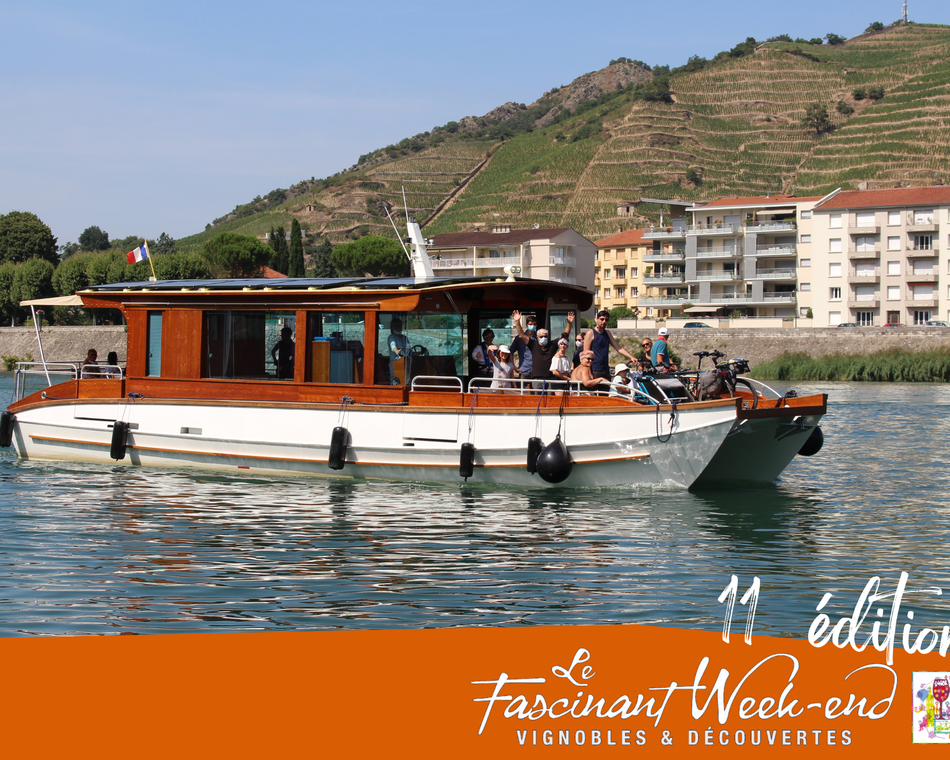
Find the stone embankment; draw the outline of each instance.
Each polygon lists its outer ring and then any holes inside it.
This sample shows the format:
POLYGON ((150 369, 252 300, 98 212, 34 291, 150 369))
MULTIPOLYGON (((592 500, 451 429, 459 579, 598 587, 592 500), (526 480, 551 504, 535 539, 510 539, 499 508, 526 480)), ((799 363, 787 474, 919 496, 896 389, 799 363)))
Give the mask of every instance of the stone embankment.
MULTIPOLYGON (((116 351, 120 364, 124 364, 126 359, 126 326, 81 326, 47 327, 41 328, 44 354, 47 362, 68 362, 81 361, 91 347, 97 350, 100 362, 105 362, 108 352, 116 351)), ((40 361, 40 352, 34 327, 0 327, 0 356, 14 356, 24 360, 30 355, 34 361, 40 361)))
MULTIPOLYGON (((905 327, 901 328, 797 328, 775 329, 671 329, 669 343, 672 350, 689 366, 695 366, 694 352, 717 350, 732 358, 738 357, 748 360, 752 366, 786 353, 803 353, 815 358, 835 354, 864 355, 886 350, 901 349, 907 351, 950 350, 950 328, 934 327, 905 327)), ((611 331, 622 345, 638 344, 633 338, 656 337, 653 329, 649 331, 617 330, 611 331)))
MULTIPOLYGON (((785 352, 807 354, 813 357, 841 354, 859 355, 894 349, 917 351, 944 349, 950 350, 950 328, 905 327, 898 328, 696 329, 672 329, 669 343, 674 353, 693 365, 693 352, 719 350, 731 358, 742 357, 753 365, 776 357, 785 352)), ((126 326, 84 326, 80 327, 46 327, 41 330, 46 361, 80 361, 91 347, 98 351, 100 361, 104 361, 109 351, 116 351, 121 364, 126 360, 126 326)), ((34 329, 30 327, 0 328, 0 355, 26 358, 28 354, 38 361, 40 356, 34 329)), ((615 337, 625 346, 637 346, 637 339, 654 336, 653 331, 613 330, 615 337)))

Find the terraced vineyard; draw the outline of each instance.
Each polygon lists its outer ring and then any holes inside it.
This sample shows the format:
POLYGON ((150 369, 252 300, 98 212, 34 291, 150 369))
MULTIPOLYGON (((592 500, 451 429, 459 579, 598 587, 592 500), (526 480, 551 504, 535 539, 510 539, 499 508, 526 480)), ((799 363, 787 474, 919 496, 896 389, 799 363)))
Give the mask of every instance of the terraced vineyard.
POLYGON ((427 235, 501 223, 517 226, 569 226, 594 239, 617 230, 657 221, 660 209, 643 203, 633 215, 618 216, 616 206, 646 197, 691 200, 785 192, 817 196, 839 187, 933 184, 950 178, 950 26, 914 25, 865 36, 837 46, 781 43, 760 46, 754 54, 725 60, 670 79, 671 103, 646 100, 627 87, 564 119, 504 139, 455 134, 437 145, 394 160, 375 152, 373 165, 358 166, 264 213, 220 223, 209 234, 228 228, 258 234, 296 215, 310 234, 328 235, 334 242, 363 234, 393 235, 384 208, 403 209, 401 188, 405 186, 408 210, 421 220, 428 220, 427 235), (836 129, 820 136, 800 125, 807 105, 825 105, 836 129), (853 98, 855 88, 883 87, 886 96, 879 100, 853 98), (839 101, 855 110, 846 116, 837 111, 839 101), (687 180, 687 171, 702 178, 698 184, 687 180))

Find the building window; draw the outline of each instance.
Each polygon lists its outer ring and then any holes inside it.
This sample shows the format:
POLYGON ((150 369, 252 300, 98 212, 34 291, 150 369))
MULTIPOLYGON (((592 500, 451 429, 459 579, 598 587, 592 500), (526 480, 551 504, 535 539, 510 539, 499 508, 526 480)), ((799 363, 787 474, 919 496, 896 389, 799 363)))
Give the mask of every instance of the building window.
POLYGON ((892 251, 898 251, 901 249, 900 242, 900 236, 889 236, 887 239, 887 250, 892 251))
POLYGON ((901 211, 888 211, 887 224, 889 226, 900 226, 901 222, 901 211))
POLYGON ((811 235, 809 234, 802 234, 800 237, 800 242, 804 244, 805 243, 811 243, 811 235))
POLYGON ((859 252, 871 252, 875 250, 876 246, 876 240, 874 236, 858 236, 855 238, 856 250, 859 252))
POLYGON ((800 262, 799 266, 803 268, 809 268, 811 265, 811 260, 808 258, 804 258, 800 260, 800 262))
POLYGON ((856 319, 859 325, 863 327, 869 327, 873 326, 873 311, 860 311, 856 313, 856 319))
POLYGON ((597 262, 599 261, 599 254, 600 252, 595 250, 594 255, 594 261, 597 262))
POLYGON ((617 267, 615 270, 615 274, 617 279, 626 279, 626 267, 617 267))
POLYGON ((625 298, 626 294, 626 288, 623 286, 618 286, 615 288, 616 298, 625 298))
POLYGON ((913 246, 914 250, 933 250, 933 235, 914 235, 914 242, 913 246))
POLYGON ((810 210, 804 210, 802 211, 801 212, 801 219, 811 219, 812 217, 812 211, 810 210))
POLYGON ((829 290, 829 301, 841 301, 841 287, 831 287, 829 290))
POLYGON ((829 266, 829 277, 842 277, 842 263, 831 263, 829 266))
POLYGON ((833 238, 829 240, 829 252, 834 253, 838 253, 842 252, 842 240, 839 238, 833 238))
POLYGON ((609 268, 607 268, 603 270, 603 275, 604 279, 610 279, 612 270, 609 268))
POLYGON ((901 272, 901 265, 899 261, 887 261, 887 275, 892 276, 899 276, 901 272))
POLYGON ((654 310, 652 307, 648 307, 647 310, 647 316, 650 317, 654 316, 654 310))
POLYGON ((638 287, 631 287, 631 297, 638 297, 639 295, 638 291, 638 287))
POLYGON ((887 300, 900 300, 900 293, 901 289, 900 286, 887 286, 887 300))
POLYGON ((612 298, 611 289, 612 288, 605 288, 604 291, 604 299, 610 299, 612 298))
POLYGON ((803 292, 808 292, 812 289, 810 283, 805 282, 801 282, 803 283, 800 283, 800 290, 803 292))
POLYGON ((916 310, 912 313, 914 314, 913 321, 913 325, 924 325, 928 321, 932 320, 932 312, 928 311, 916 311, 916 310))
POLYGON ((913 223, 916 225, 932 224, 934 219, 934 213, 933 209, 929 209, 925 210, 913 210, 913 223))
POLYGON ((874 301, 876 296, 875 287, 872 285, 860 286, 855 286, 855 301, 874 301))
POLYGON ((632 267, 631 270, 631 277, 633 278, 637 278, 638 276, 638 267, 632 267))
POLYGON ((835 229, 842 228, 842 214, 831 214, 829 218, 829 227, 835 229))
POLYGON ((856 226, 860 228, 875 227, 875 212, 861 212, 856 214, 856 226))

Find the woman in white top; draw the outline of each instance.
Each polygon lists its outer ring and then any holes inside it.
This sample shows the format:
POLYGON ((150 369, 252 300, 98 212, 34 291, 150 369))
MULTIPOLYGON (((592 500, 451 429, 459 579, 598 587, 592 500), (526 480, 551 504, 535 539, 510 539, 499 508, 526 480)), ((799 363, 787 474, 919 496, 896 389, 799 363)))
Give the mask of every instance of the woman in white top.
POLYGON ((558 349, 556 353, 552 358, 550 366, 550 372, 556 380, 562 380, 567 381, 571 379, 572 368, 571 361, 566 354, 568 343, 567 339, 561 338, 558 342, 558 349))

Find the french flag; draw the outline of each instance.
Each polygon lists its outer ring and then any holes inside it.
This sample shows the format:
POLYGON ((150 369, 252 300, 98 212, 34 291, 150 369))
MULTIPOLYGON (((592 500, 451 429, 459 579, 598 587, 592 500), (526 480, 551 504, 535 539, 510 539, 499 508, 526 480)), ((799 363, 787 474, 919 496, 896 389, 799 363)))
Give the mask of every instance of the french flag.
POLYGON ((129 264, 134 264, 149 258, 147 244, 144 244, 127 253, 127 260, 129 264))

